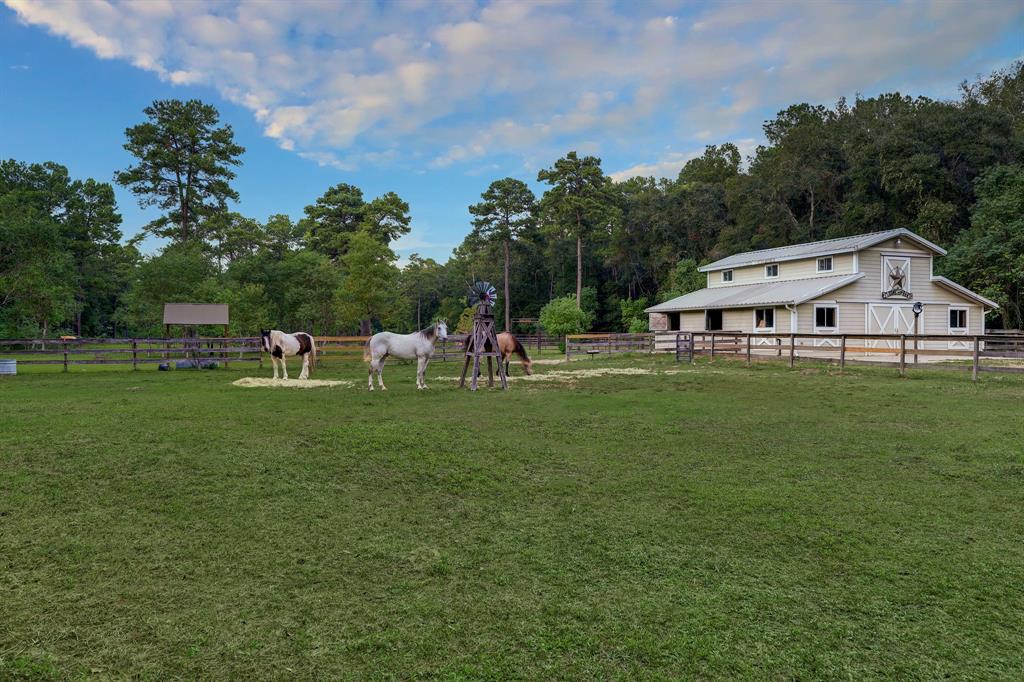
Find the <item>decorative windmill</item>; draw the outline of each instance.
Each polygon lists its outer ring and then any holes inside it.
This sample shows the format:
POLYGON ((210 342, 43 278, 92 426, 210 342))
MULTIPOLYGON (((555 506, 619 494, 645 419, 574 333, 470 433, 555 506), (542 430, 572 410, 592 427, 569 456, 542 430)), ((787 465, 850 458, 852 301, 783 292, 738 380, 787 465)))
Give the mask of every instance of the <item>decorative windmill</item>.
POLYGON ((497 299, 495 288, 488 282, 478 281, 470 287, 469 306, 475 308, 472 331, 466 342, 466 356, 459 387, 465 386, 466 374, 472 361, 473 367, 470 385, 471 390, 476 390, 480 373, 480 359, 487 357, 488 379, 488 386, 494 386, 492 358, 497 358, 498 372, 502 388, 507 390, 507 379, 501 358, 495 331, 495 321, 493 306, 497 299))

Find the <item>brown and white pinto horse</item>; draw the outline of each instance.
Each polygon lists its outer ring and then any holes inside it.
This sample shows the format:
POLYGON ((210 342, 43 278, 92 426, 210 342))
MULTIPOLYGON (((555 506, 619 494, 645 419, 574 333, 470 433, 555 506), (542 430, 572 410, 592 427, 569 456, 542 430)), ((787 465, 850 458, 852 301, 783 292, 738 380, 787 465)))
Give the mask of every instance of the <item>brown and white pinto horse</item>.
POLYGON ((261 330, 263 350, 270 353, 274 371, 274 379, 278 379, 278 362, 280 364, 283 375, 283 379, 287 380, 288 376, 285 358, 290 356, 299 355, 302 359, 302 368, 299 379, 308 379, 316 362, 316 347, 314 338, 310 334, 303 332, 297 332, 293 334, 288 334, 278 330, 261 330))

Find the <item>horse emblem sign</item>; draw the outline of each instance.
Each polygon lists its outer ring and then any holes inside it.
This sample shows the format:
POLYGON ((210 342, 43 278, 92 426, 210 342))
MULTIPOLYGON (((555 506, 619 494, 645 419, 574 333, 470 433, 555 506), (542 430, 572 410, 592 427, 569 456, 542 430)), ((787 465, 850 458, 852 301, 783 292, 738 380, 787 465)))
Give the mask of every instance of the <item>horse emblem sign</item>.
POLYGON ((899 298, 910 300, 914 297, 909 289, 910 258, 885 258, 883 262, 885 277, 888 281, 889 288, 882 291, 881 295, 882 299, 899 298))

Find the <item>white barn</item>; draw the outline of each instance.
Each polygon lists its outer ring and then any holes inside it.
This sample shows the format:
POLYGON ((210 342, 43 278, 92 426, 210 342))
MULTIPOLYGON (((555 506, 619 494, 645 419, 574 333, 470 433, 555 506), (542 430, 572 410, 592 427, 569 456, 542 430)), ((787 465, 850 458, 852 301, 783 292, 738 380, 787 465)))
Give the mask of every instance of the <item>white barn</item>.
POLYGON ((698 268, 707 274, 707 287, 646 309, 651 331, 713 331, 754 333, 845 334, 915 334, 914 302, 924 304, 916 334, 976 335, 985 333, 985 313, 999 306, 991 301, 946 278, 934 274, 933 258, 947 254, 942 248, 908 230, 900 229, 736 254, 698 268))

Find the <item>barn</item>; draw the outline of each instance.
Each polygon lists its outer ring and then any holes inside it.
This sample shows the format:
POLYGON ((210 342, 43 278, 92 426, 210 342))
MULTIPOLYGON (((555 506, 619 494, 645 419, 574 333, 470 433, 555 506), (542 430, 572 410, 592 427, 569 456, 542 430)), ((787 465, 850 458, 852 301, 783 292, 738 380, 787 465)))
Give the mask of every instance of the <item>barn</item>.
MULTIPOLYGON (((707 275, 707 287, 646 309, 651 331, 714 331, 775 334, 944 334, 970 336, 984 333, 986 313, 998 307, 994 302, 934 272, 934 258, 946 255, 946 250, 909 230, 899 229, 736 254, 698 268, 707 275), (919 301, 923 307, 916 331, 913 305, 919 301)), ((950 347, 968 346, 966 341, 949 343, 950 347)))

